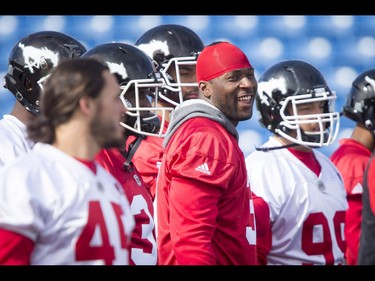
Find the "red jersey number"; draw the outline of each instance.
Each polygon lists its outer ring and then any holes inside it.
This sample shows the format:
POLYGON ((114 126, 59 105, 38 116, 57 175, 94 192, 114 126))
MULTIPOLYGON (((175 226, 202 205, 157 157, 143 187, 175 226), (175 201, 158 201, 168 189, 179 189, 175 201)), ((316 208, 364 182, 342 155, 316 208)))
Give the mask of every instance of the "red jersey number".
MULTIPOLYGON (((110 242, 108 233, 105 221, 101 207, 99 201, 94 201, 89 203, 88 220, 76 244, 76 261, 99 260, 104 260, 105 265, 112 265, 115 258, 114 249, 110 242), (94 233, 97 226, 100 231, 102 245, 98 246, 92 246, 91 243, 94 233)), ((124 228, 121 220, 121 216, 123 213, 120 206, 116 204, 112 203, 112 207, 118 223, 120 231, 121 243, 121 247, 125 249, 127 244, 124 228)))
MULTIPOLYGON (((302 235, 302 250, 308 255, 323 255, 325 259, 327 265, 334 265, 333 244, 327 219, 322 212, 310 214, 303 224, 302 235), (323 241, 319 242, 314 242, 314 228, 321 226, 323 237, 323 241)), ((342 252, 344 252, 346 247, 346 243, 342 236, 341 226, 343 226, 345 222, 345 211, 337 211, 333 219, 335 235, 334 239, 342 252)))

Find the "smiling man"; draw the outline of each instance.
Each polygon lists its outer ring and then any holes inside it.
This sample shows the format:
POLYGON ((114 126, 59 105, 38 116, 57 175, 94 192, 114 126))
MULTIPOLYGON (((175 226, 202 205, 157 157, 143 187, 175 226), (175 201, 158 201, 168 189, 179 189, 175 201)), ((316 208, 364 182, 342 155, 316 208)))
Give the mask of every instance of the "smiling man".
POLYGON ((157 201, 158 243, 159 264, 166 265, 252 265, 257 264, 255 222, 250 189, 248 183, 244 156, 238 145, 238 133, 235 126, 241 121, 250 119, 257 86, 257 82, 254 76, 254 70, 245 54, 236 46, 227 42, 214 42, 203 49, 197 60, 196 71, 199 93, 198 99, 184 101, 173 113, 164 142, 165 149, 158 177, 156 197, 157 201))

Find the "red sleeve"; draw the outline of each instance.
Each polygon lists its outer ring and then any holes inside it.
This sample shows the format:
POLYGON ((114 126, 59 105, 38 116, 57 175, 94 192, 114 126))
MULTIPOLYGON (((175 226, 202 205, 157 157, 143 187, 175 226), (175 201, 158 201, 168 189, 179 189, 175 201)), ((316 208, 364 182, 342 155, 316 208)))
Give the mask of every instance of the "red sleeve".
POLYGON ((30 265, 30 259, 34 246, 34 242, 28 238, 19 234, 12 232, 6 230, 0 229, 0 265, 30 265))
POLYGON ((347 194, 348 207, 346 212, 345 221, 345 237, 346 243, 345 258, 348 265, 356 265, 359 247, 362 217, 362 189, 364 174, 367 165, 371 155, 371 152, 364 146, 352 139, 342 139, 338 148, 331 156, 330 158, 340 172, 344 181, 345 187, 347 194))
POLYGON ((367 174, 367 180, 369 195, 369 201, 372 212, 375 215, 375 173, 375 157, 373 157, 369 165, 369 168, 367 174))
POLYGON ((257 249, 257 256, 259 265, 267 265, 267 256, 271 250, 272 242, 272 236, 270 218, 270 212, 269 207, 262 197, 257 196, 253 193, 252 199, 253 197, 254 210, 256 222, 257 249))
POLYGON ((357 259, 359 247, 359 243, 361 230, 362 212, 362 194, 348 194, 347 199, 348 197, 348 208, 346 212, 345 227, 345 234, 347 246, 345 256, 348 265, 357 265, 357 259))

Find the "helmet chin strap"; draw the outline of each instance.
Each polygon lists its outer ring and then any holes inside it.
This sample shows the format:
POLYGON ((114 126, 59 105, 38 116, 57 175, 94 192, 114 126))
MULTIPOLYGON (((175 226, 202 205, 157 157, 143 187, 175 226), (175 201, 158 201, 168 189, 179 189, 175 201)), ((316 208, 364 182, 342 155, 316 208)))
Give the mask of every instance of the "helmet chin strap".
POLYGON ((126 160, 123 165, 125 169, 129 170, 132 169, 131 165, 130 165, 132 158, 134 155, 139 146, 142 141, 142 140, 146 138, 146 136, 138 134, 136 134, 136 138, 133 142, 129 144, 127 151, 124 151, 120 150, 120 151, 125 158, 126 160))
POLYGON ((257 151, 268 152, 268 151, 281 149, 297 146, 301 145, 296 143, 292 143, 290 144, 281 146, 271 147, 255 147, 255 148, 257 151))
MULTIPOLYGON (((303 144, 295 143, 291 143, 289 144, 280 146, 272 147, 255 147, 255 148, 257 151, 268 152, 268 151, 281 149, 293 147, 298 146, 303 144)), ((316 141, 314 138, 314 137, 306 135, 303 130, 301 130, 302 138, 303 141, 308 141, 312 142, 316 141)), ((327 137, 326 135, 325 138, 327 137)))
MULTIPOLYGON (((307 144, 296 143, 293 143, 289 144, 280 146, 272 147, 256 147, 254 148, 258 151, 267 152, 272 150, 276 150, 280 149, 293 147, 301 145, 304 146, 310 147, 314 147, 307 144)), ((320 141, 320 137, 318 136, 314 136, 306 134, 301 128, 301 140, 304 142, 308 142, 319 143, 320 141)), ((281 131, 285 133, 285 132, 289 132, 288 136, 290 134, 291 130, 285 127, 281 131)), ((324 141, 325 143, 328 139, 328 135, 326 134, 324 134, 324 141)), ((278 135, 280 134, 275 133, 278 135)))

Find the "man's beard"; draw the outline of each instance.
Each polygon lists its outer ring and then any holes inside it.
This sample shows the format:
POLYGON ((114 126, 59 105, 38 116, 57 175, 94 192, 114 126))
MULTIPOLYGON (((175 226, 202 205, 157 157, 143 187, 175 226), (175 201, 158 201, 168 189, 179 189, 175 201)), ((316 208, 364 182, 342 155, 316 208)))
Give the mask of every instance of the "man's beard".
POLYGON ((90 125, 90 129, 91 133, 101 147, 105 149, 116 147, 116 148, 120 148, 124 146, 126 139, 125 132, 118 138, 117 135, 118 128, 113 127, 116 126, 121 126, 120 123, 114 125, 110 122, 105 121, 99 113, 92 121, 90 125))

